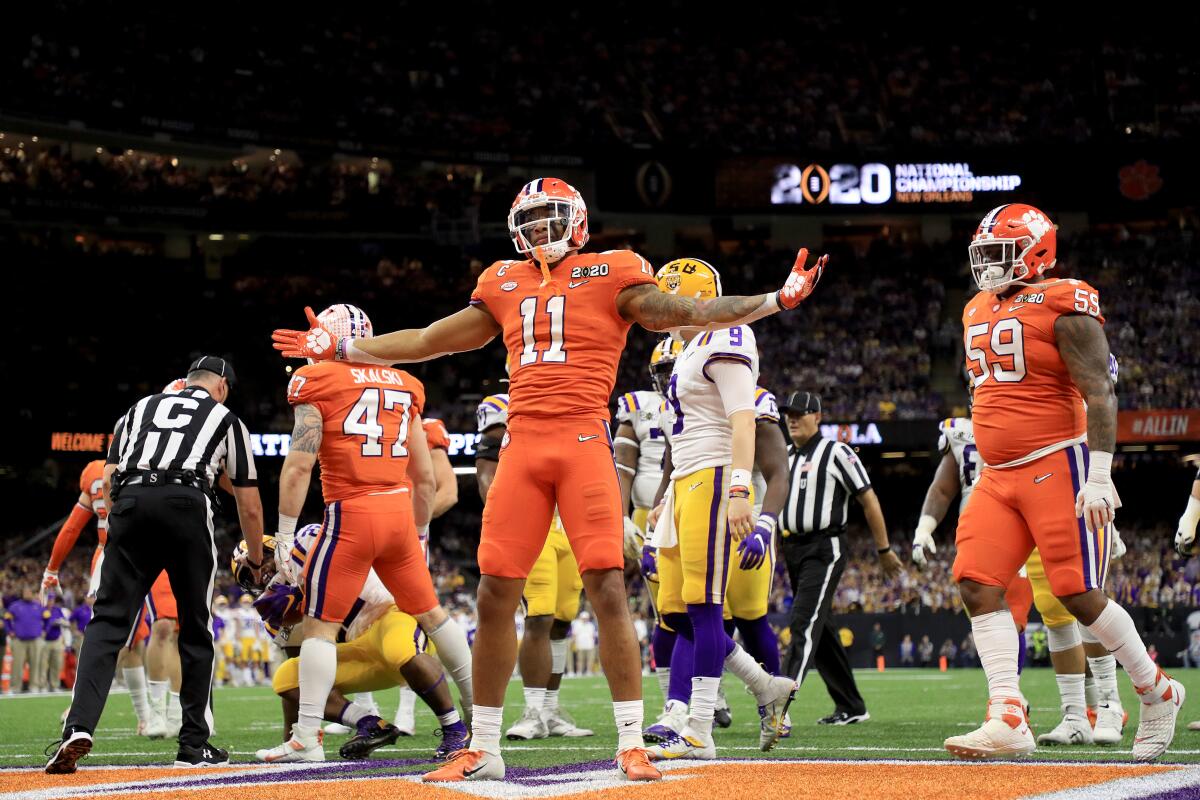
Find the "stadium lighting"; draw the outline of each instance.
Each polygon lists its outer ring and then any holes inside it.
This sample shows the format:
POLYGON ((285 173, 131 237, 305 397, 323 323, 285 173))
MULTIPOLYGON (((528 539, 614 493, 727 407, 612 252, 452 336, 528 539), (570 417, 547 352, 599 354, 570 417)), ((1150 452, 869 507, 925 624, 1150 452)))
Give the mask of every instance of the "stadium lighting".
POLYGON ((225 237, 223 234, 210 234, 208 238, 211 241, 223 241, 225 237))
POLYGON ((32 136, 31 140, 33 143, 37 143, 39 141, 39 137, 37 136, 32 136))

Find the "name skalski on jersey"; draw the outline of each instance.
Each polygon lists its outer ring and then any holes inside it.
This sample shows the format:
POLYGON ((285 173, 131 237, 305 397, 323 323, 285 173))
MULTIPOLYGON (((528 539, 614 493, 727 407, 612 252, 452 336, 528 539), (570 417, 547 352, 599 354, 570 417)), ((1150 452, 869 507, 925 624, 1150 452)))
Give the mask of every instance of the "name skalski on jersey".
POLYGON ((405 385, 402 377, 399 373, 386 369, 360 368, 351 368, 351 374, 355 384, 368 383, 382 383, 401 386, 405 385))

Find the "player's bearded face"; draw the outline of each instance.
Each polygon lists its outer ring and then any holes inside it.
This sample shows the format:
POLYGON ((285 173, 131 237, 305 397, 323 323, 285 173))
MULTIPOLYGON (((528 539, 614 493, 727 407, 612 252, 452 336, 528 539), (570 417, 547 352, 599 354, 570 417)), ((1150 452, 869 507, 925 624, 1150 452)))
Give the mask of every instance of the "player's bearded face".
POLYGON ((571 210, 566 203, 551 202, 546 204, 522 211, 516 217, 517 230, 534 246, 543 246, 552 242, 561 241, 565 236, 570 222, 571 210))

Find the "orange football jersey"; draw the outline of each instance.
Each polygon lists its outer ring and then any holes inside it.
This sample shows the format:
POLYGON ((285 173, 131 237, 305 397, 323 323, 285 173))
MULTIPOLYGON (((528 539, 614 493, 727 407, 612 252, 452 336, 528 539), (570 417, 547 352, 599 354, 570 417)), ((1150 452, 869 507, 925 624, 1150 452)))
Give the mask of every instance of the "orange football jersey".
POLYGON ((448 432, 442 420, 431 418, 425 418, 423 424, 429 449, 439 449, 448 450, 450 446, 450 441, 448 432))
POLYGON ((107 520, 108 512, 104 494, 103 471, 104 473, 105 460, 95 460, 86 465, 80 477, 80 490, 91 498, 92 510, 97 518, 97 524, 99 543, 102 547, 106 543, 108 525, 107 520))
POLYGON ((618 365, 631 324, 619 316, 615 298, 625 288, 639 284, 656 284, 650 263, 630 250, 569 255, 551 270, 552 280, 542 288, 543 275, 534 260, 496 262, 481 274, 470 304, 484 307, 503 329, 503 339, 509 355, 510 387, 510 415, 550 416, 560 418, 609 419, 608 407, 618 365))
POLYGON ((1074 384, 1060 354, 1054 328, 1055 320, 1064 315, 1088 315, 1103 323, 1097 291, 1084 281, 1066 278, 1021 288, 1020 292, 1004 300, 982 291, 967 303, 963 316, 966 367, 974 384, 972 419, 978 452, 988 465, 1004 465, 1037 453, 1041 455, 1082 440, 1086 435, 1086 415, 1082 396, 1074 384))
POLYGON ((407 445, 411 422, 420 414, 425 398, 423 385, 407 372, 396 369, 344 362, 325 361, 301 367, 293 376, 288 387, 288 401, 293 405, 312 404, 323 418, 323 435, 318 454, 324 500, 328 503, 397 488, 405 483, 408 463, 407 445))

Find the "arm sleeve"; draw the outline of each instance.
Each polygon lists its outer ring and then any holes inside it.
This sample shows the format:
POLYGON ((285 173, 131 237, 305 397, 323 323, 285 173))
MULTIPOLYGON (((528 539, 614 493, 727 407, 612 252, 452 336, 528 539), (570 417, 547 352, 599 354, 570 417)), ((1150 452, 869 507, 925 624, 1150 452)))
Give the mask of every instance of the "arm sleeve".
POLYGON ((248 430, 239 418, 235 417, 230 424, 226 436, 226 470, 233 486, 241 488, 257 486, 257 472, 248 430))
POLYGON ((81 532, 94 513, 77 502, 56 537, 49 560, 48 569, 52 571, 58 571, 67 556, 75 545, 81 532))
POLYGON ((755 409, 754 394, 755 387, 752 373, 742 361, 722 360, 711 361, 706 367, 707 373, 717 387, 727 417, 737 412, 755 409))
POLYGON ((871 488, 870 479, 857 456, 849 446, 842 442, 834 444, 833 461, 834 473, 842 484, 850 491, 855 494, 860 494, 871 488))

